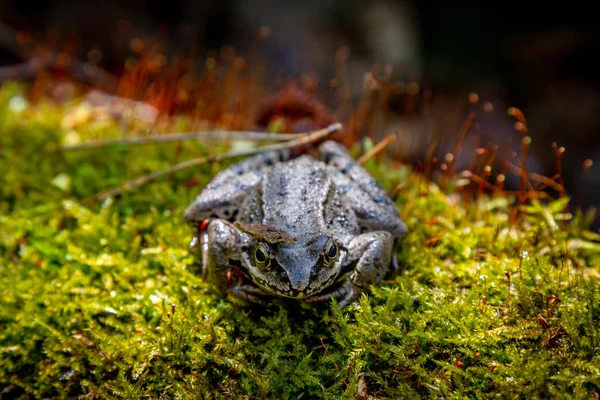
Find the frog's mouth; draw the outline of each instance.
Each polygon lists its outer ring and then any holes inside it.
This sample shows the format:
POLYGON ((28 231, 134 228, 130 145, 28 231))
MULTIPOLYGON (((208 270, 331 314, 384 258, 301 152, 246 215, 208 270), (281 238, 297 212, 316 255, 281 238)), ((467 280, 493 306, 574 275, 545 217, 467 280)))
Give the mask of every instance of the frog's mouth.
MULTIPOLYGON (((328 276, 324 276, 324 279, 319 279, 312 274, 309 279, 298 280, 294 281, 283 268, 274 261, 271 266, 273 269, 270 275, 270 282, 267 282, 264 277, 256 274, 249 274, 248 278, 267 293, 288 298, 297 299, 305 299, 326 290, 339 280, 339 273, 333 273, 328 276), (273 279, 275 275, 278 279, 273 279)), ((332 271, 338 271, 342 261, 339 259, 333 267, 332 271)))

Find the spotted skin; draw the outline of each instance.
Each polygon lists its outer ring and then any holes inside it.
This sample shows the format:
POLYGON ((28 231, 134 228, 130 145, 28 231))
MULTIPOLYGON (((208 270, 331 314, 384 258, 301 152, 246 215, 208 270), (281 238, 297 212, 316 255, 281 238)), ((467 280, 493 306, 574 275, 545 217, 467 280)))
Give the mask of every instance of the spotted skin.
POLYGON ((234 165, 219 174, 186 210, 184 216, 191 223, 197 225, 209 220, 201 234, 204 271, 207 280, 223 291, 230 290, 232 294, 247 301, 260 303, 271 297, 287 297, 309 302, 336 300, 341 308, 366 293, 371 285, 380 283, 393 266, 394 247, 408 233, 396 206, 381 186, 350 156, 345 148, 336 142, 328 141, 319 147, 320 161, 307 155, 291 159, 287 153, 270 153, 250 158, 234 165), (254 237, 247 231, 242 231, 233 224, 236 220, 243 224, 268 225, 272 230, 279 230, 295 240, 286 242, 254 237), (243 274, 241 281, 231 282, 231 271, 236 265, 243 274))

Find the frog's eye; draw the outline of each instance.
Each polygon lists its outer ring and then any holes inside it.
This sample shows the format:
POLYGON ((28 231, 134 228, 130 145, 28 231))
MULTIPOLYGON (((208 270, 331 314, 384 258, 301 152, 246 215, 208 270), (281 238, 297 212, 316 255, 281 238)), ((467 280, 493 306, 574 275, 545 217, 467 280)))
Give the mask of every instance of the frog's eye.
POLYGON ((331 240, 330 239, 325 249, 324 258, 325 263, 328 264, 333 263, 336 259, 338 255, 338 248, 336 244, 331 240))
POLYGON ((263 243, 259 243, 255 251, 255 259, 257 266, 261 269, 263 269, 269 266, 271 261, 270 259, 269 252, 270 254, 268 247, 263 243))

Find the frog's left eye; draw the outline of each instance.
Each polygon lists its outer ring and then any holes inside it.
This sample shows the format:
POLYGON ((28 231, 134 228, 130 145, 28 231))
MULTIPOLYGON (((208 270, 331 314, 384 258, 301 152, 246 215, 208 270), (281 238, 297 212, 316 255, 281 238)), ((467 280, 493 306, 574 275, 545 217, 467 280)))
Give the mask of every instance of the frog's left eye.
POLYGON ((269 253, 270 253, 268 248, 264 243, 260 243, 257 247, 255 251, 255 259, 257 266, 261 269, 267 268, 270 264, 270 262, 271 262, 269 253))
POLYGON ((328 264, 333 263, 336 259, 338 255, 338 248, 336 244, 331 240, 330 239, 325 249, 324 258, 325 263, 328 264))

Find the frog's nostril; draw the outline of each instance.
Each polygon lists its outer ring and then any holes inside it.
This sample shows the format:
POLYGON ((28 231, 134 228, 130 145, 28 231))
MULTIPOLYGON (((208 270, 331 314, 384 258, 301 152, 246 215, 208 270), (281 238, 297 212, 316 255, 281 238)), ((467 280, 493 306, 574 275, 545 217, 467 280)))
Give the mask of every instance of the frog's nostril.
POLYGON ((288 273, 288 278, 293 289, 297 291, 302 291, 307 288, 310 282, 310 277, 305 274, 300 273, 296 272, 297 273, 288 273))

